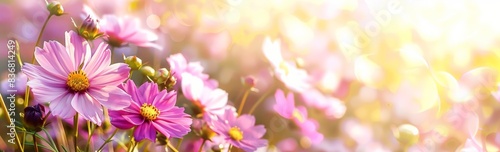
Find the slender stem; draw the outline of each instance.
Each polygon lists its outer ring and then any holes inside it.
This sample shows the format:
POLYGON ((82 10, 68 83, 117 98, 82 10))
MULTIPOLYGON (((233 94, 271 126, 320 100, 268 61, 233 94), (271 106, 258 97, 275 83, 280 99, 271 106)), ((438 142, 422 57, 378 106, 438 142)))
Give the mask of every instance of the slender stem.
POLYGON ((107 143, 109 143, 113 137, 114 137, 118 130, 119 129, 115 129, 115 130, 110 137, 107 138, 105 142, 101 145, 97 151, 101 151, 107 143))
POLYGON ((231 151, 233 147, 233 145, 231 144, 228 149, 228 152, 232 152, 231 151))
POLYGON ((75 130, 74 135, 74 145, 75 151, 78 151, 78 147, 77 143, 78 139, 78 113, 76 113, 74 117, 74 123, 73 121, 74 125, 74 132, 75 130))
POLYGON ((35 134, 32 134, 33 141, 34 143, 35 151, 38 152, 39 152, 38 147, 37 139, 36 138, 35 134))
POLYGON ((133 152, 133 150, 135 147, 137 143, 137 141, 136 143, 134 138, 133 137, 131 141, 133 142, 129 145, 131 146, 126 150, 129 152, 133 152))
POLYGON ((93 123, 91 123, 91 122, 87 120, 87 123, 88 137, 86 146, 85 151, 90 151, 90 143, 92 136, 93 132, 94 134, 94 128, 96 127, 93 127, 93 123))
POLYGON ((178 151, 171 143, 169 139, 167 139, 166 142, 167 142, 167 146, 174 152, 178 152, 178 151))
POLYGON ((241 113, 247 98, 250 92, 250 89, 247 89, 244 94, 239 107, 238 110, 238 115, 242 114, 241 113))
POLYGON ((180 138, 176 146, 177 149, 179 149, 183 141, 183 138, 180 138))
MULTIPOLYGON (((48 22, 52 16, 52 14, 50 14, 45 21, 39 34, 33 50, 36 50, 36 48, 39 44, 41 40, 42 35, 45 29, 48 22)), ((29 86, 26 86, 25 97, 24 107, 27 107, 29 104, 30 88, 29 86)), ((32 59, 31 63, 34 64, 35 62, 35 51, 33 51, 32 59)))
MULTIPOLYGON (((14 123, 12 122, 6 106, 4 101, 3 98, 2 94, 0 94, 0 100, 3 110, 7 113, 5 113, 7 120, 7 121, 9 124, 9 125, 14 123)), ((20 150, 24 152, 24 149, 21 144, 20 140, 18 136, 17 131, 15 132, 15 136, 17 144, 18 145, 20 150)))
POLYGON ((44 127, 46 123, 48 117, 51 113, 51 111, 49 111, 45 116, 43 120, 42 127, 44 127))
MULTIPOLYGON (((35 48, 37 47, 41 40, 42 35, 50 18, 52 17, 52 14, 50 14, 45 21, 39 34, 37 40, 35 44, 35 48)), ((33 53, 33 55, 31 63, 34 64, 35 62, 35 53, 33 53)))
POLYGON ((267 98, 268 95, 272 93, 274 89, 272 88, 270 89, 268 89, 268 91, 258 99, 249 112, 249 114, 252 114, 258 106, 259 105, 267 98))
POLYGON ((200 147, 199 148, 198 152, 201 152, 206 142, 206 140, 203 140, 203 141, 200 147))
POLYGON ((20 51, 19 44, 17 40, 14 40, 16 45, 16 57, 21 68, 23 65, 23 63, 20 56, 20 51))

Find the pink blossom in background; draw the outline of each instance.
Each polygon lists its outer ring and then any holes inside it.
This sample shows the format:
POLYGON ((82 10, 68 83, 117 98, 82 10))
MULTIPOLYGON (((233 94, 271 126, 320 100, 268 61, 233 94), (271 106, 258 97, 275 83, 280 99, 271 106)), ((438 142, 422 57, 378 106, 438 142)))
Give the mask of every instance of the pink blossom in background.
POLYGON ((318 143, 324 139, 323 135, 317 131, 319 126, 315 120, 308 118, 307 109, 303 106, 295 107, 294 97, 293 93, 288 93, 285 98, 285 93, 281 90, 277 90, 275 94, 276 103, 273 108, 278 114, 287 119, 293 120, 294 124, 298 126, 302 134, 311 140, 312 143, 318 143))
POLYGON ((180 86, 183 78, 182 75, 184 73, 188 73, 195 77, 196 77, 202 80, 205 85, 206 86, 210 88, 217 88, 218 84, 217 80, 210 79, 208 74, 203 73, 204 68, 202 67, 200 62, 188 62, 186 58, 181 54, 180 53, 178 54, 174 54, 170 56, 166 59, 170 66, 170 70, 171 72, 177 80, 179 82, 181 82, 176 84, 176 86, 180 86))
POLYGON ((307 71, 298 68, 294 65, 284 60, 281 51, 281 45, 280 40, 273 41, 269 38, 265 38, 262 50, 266 58, 271 65, 271 69, 273 70, 275 77, 279 80, 286 86, 290 89, 296 92, 301 92, 311 88, 311 85, 307 82, 309 82, 307 71))
POLYGON ((139 18, 129 17, 119 17, 115 15, 104 15, 100 21, 101 29, 107 36, 107 41, 111 46, 116 47, 120 47, 127 44, 133 44, 142 47, 150 47, 154 48, 158 50, 162 50, 162 47, 152 42, 158 40, 158 36, 154 33, 148 30, 141 27, 141 22, 139 18))
POLYGON ((227 104, 228 100, 228 93, 223 90, 218 88, 212 89, 204 85, 202 80, 188 73, 185 73, 181 75, 183 76, 182 83, 182 91, 184 96, 193 103, 196 107, 200 109, 200 113, 209 117, 213 117, 215 116, 224 114, 225 108, 227 104))
POLYGON ((268 141, 264 139, 260 139, 265 135, 266 130, 263 125, 255 125, 255 117, 250 115, 245 115, 237 116, 235 112, 227 108, 225 112, 222 116, 218 116, 218 119, 213 120, 209 123, 212 129, 218 134, 223 137, 225 141, 245 151, 255 151, 257 148, 265 146, 268 144, 268 141))

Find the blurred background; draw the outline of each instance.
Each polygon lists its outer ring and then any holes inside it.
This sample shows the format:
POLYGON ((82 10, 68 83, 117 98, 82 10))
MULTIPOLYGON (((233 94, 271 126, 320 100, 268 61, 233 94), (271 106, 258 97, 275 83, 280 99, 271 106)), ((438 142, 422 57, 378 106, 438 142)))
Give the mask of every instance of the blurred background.
MULTIPOLYGON (((276 103, 272 93, 254 113, 258 124, 265 124, 267 131, 265 137, 270 143, 269 151, 466 151, 497 151, 500 147, 499 121, 495 118, 500 115, 498 84, 500 65, 500 19, 500 1, 488 0, 285 0, 59 0, 67 14, 51 18, 42 36, 42 41, 55 40, 64 44, 64 32, 76 29, 82 22, 89 10, 101 18, 105 14, 138 17, 143 27, 158 35, 158 40, 153 42, 163 48, 157 49, 131 45, 115 49, 114 61, 122 62, 122 55, 136 55, 146 64, 156 69, 169 66, 166 58, 173 54, 181 53, 190 61, 199 61, 210 78, 217 80, 220 88, 228 91, 230 104, 238 106, 244 87, 240 79, 251 75, 256 79, 256 92, 250 93, 247 105, 253 105, 266 91, 278 88, 287 89, 274 78, 269 62, 263 52, 264 39, 279 40, 284 60, 307 72, 307 83, 313 87, 305 91, 294 92, 296 105, 303 105, 307 107, 309 117, 317 121, 319 133, 325 135, 323 140, 313 142, 302 134, 289 122, 274 112, 272 106, 276 103)), ((48 14, 44 0, 0 0, 0 66, 0 77, 3 81, 2 92, 4 100, 7 94, 8 63, 7 42, 15 38, 19 43, 22 60, 26 62, 31 60, 37 36, 48 14)), ((18 97, 23 97, 26 78, 17 73, 18 97)), ((1 128, 0 150, 9 147, 7 129, 1 128)), ((0 126, 8 125, 4 117, 7 113, 3 109, 0 113, 2 119, 0 126)), ((24 101, 20 98, 16 102, 18 114, 24 101)), ((93 43, 97 44, 103 40, 98 39, 93 43)), ((251 106, 246 106, 244 111, 248 111, 251 106)), ((185 99, 179 99, 182 106, 185 99)), ((133 76, 137 79, 142 79, 137 75, 133 76)))

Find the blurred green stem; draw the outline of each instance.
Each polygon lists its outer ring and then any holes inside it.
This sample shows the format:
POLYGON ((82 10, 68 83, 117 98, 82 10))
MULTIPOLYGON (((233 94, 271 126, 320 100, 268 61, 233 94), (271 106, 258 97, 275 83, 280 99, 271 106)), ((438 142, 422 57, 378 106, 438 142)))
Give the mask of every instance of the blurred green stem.
POLYGON ((78 118, 78 113, 76 113, 74 117, 74 132, 75 130, 74 135, 74 145, 75 151, 78 151, 78 147, 77 142, 78 144, 77 140, 78 142, 78 121, 79 123, 78 118))
POLYGON ((240 103, 240 105, 238 109, 238 115, 242 114, 241 113, 247 98, 248 98, 248 96, 250 92, 250 88, 246 88, 246 90, 240 103))
POLYGON ((259 105, 264 101, 267 97, 268 96, 273 92, 274 88, 275 87, 270 87, 272 88, 269 88, 267 92, 259 98, 256 102, 252 107, 248 114, 252 114, 258 106, 259 105))

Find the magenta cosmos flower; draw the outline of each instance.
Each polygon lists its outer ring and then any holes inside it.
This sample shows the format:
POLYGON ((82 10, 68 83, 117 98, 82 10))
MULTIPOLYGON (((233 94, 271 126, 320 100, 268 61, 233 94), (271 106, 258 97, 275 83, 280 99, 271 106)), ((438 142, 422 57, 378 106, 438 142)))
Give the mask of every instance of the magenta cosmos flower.
POLYGON ((120 86, 124 90, 132 97, 132 102, 129 107, 125 108, 126 109, 116 111, 110 110, 109 113, 111 120, 111 124, 120 129, 129 129, 135 126, 134 136, 136 141, 140 141, 143 139, 148 139, 154 142, 156 141, 156 130, 163 134, 168 138, 173 137, 182 137, 190 131, 190 125, 192 124, 192 120, 189 115, 184 113, 184 108, 180 108, 175 106, 177 95, 176 91, 167 92, 167 90, 159 91, 157 84, 147 82, 143 84, 138 88, 132 80, 130 80, 120 86))
POLYGON ((182 76, 182 91, 185 97, 193 103, 195 107, 198 114, 203 114, 203 116, 213 117, 217 115, 222 115, 227 104, 228 98, 228 93, 220 88, 213 89, 206 87, 201 79, 192 75, 188 73, 184 73, 182 76))
POLYGON ((286 97, 282 90, 278 89, 275 94, 276 103, 273 108, 280 115, 285 118, 293 121, 295 125, 297 125, 300 129, 301 133, 314 143, 318 143, 324 139, 323 135, 317 131, 318 125, 316 121, 312 119, 308 119, 307 110, 304 106, 295 107, 295 106, 293 93, 289 93, 286 97))
POLYGON ((138 46, 145 47, 152 47, 160 50, 163 48, 157 44, 151 42, 158 40, 158 36, 154 33, 148 30, 141 28, 141 21, 137 18, 127 17, 119 18, 114 15, 104 15, 100 22, 101 32, 103 32, 108 36, 107 40, 110 45, 116 47, 120 47, 126 44, 130 43, 138 46))
POLYGON ((28 76, 29 80, 27 84, 31 87, 36 101, 43 102, 50 102, 49 107, 53 114, 62 118, 69 118, 74 116, 77 112, 84 118, 100 126, 104 119, 102 106, 112 110, 120 110, 130 105, 129 101, 130 96, 117 87, 121 83, 128 78, 130 69, 126 64, 118 63, 110 65, 110 59, 111 53, 106 44, 102 43, 98 46, 94 54, 91 54, 91 50, 89 44, 75 32, 70 31, 66 33, 65 46, 55 41, 45 42, 43 49, 36 48, 35 53, 35 57, 40 66, 27 63, 22 67, 22 71, 28 76))
POLYGON ((238 117, 235 111, 228 108, 222 116, 218 116, 217 115, 218 119, 212 119, 210 125, 213 131, 221 136, 229 143, 245 151, 254 151, 258 149, 256 148, 262 147, 267 145, 267 140, 261 139, 266 131, 263 125, 259 125, 255 126, 255 117, 250 115, 242 115, 238 117))
MULTIPOLYGON (((201 66, 200 62, 188 62, 184 56, 182 54, 178 53, 179 54, 174 54, 168 57, 167 60, 170 66, 170 69, 174 76, 177 80, 177 82, 182 82, 183 77, 182 76, 183 73, 188 73, 194 76, 199 78, 204 82, 207 87, 212 88, 217 88, 219 83, 215 80, 209 79, 209 75, 203 73, 204 68, 201 66)), ((179 86, 181 85, 176 85, 179 86)))

